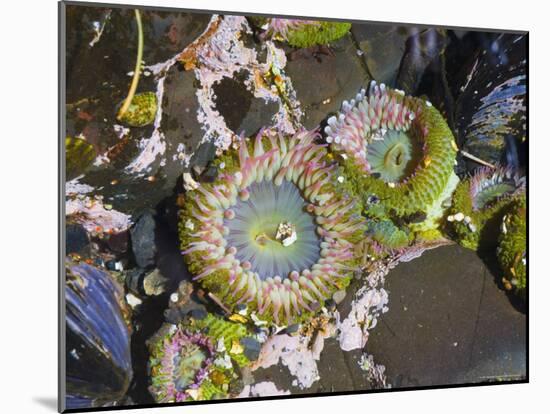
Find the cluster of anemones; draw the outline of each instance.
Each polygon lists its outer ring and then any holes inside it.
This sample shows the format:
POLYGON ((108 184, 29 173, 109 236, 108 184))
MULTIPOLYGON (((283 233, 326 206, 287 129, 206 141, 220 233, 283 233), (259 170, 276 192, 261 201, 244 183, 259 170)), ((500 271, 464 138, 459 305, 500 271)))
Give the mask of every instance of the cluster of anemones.
POLYGON ((524 300, 526 296, 527 272, 527 227, 526 218, 527 212, 526 199, 525 194, 512 202, 510 208, 503 218, 501 226, 501 232, 499 238, 499 244, 497 248, 497 257, 504 273, 502 280, 505 289, 512 291, 524 300))
POLYGON ((209 337, 199 332, 192 332, 171 324, 170 329, 161 330, 157 336, 152 338, 150 348, 151 352, 149 368, 152 382, 149 390, 158 403, 180 402, 188 400, 193 392, 199 389, 202 383, 208 376, 214 357, 214 349, 209 337))
POLYGON ((319 136, 318 132, 303 131, 289 137, 263 131, 252 140, 243 139, 225 156, 218 160, 219 173, 216 180, 187 193, 180 220, 180 237, 182 241, 182 252, 195 279, 231 309, 238 304, 247 304, 249 312, 255 312, 259 318, 281 324, 297 320, 300 315, 317 310, 332 293, 346 286, 355 269, 358 257, 353 246, 364 234, 364 221, 353 198, 346 195, 336 170, 337 166, 330 161, 324 145, 314 143, 319 136))
POLYGON ((499 167, 495 168, 484 167, 477 170, 473 176, 461 182, 458 186, 453 196, 453 201, 447 219, 449 226, 461 245, 468 248, 476 250, 480 247, 494 247, 495 240, 493 235, 497 234, 503 216, 510 207, 513 200, 525 193, 525 178, 516 173, 510 168, 499 167))
MULTIPOLYGON (((377 227, 392 233, 397 229, 403 232, 398 244, 404 245, 417 233, 437 229, 447 201, 458 182, 458 178, 454 172, 454 166, 457 149, 453 136, 443 117, 428 101, 405 95, 402 91, 394 90, 372 81, 368 91, 362 89, 352 101, 345 101, 340 112, 329 119, 325 130, 326 140, 334 151, 342 155, 347 175, 351 177, 357 195, 362 198, 366 215, 378 222, 392 222, 377 227)), ((389 240, 389 234, 378 235, 380 240, 389 240)))
POLYGON ((318 45, 325 45, 342 37, 349 32, 351 25, 350 23, 319 21, 295 19, 269 18, 265 26, 266 34, 271 38, 288 42, 292 46, 303 48, 318 45))

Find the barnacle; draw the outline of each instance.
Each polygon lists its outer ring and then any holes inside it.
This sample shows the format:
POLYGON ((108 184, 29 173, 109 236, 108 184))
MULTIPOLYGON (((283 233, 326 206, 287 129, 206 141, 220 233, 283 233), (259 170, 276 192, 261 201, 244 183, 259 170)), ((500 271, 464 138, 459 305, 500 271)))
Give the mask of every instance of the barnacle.
POLYGON ((289 323, 318 309, 333 292, 346 286, 356 267, 357 261, 354 245, 364 234, 364 222, 354 200, 346 194, 334 174, 336 165, 328 160, 326 148, 313 141, 320 136, 315 132, 302 131, 290 137, 268 133, 260 133, 251 141, 243 139, 218 162, 223 167, 214 183, 204 184, 186 194, 186 202, 181 212, 179 228, 182 252, 194 278, 223 302, 230 309, 244 302, 261 319, 278 324, 289 323))
POLYGON ((310 47, 316 45, 325 45, 342 37, 349 32, 351 25, 350 23, 320 21, 293 19, 272 18, 267 21, 267 34, 275 39, 286 41, 292 46, 302 48, 310 47))
POLYGON ((490 247, 495 245, 495 239, 503 216, 510 207, 511 201, 525 192, 525 178, 518 175, 508 168, 498 167, 494 169, 485 167, 478 170, 473 176, 463 181, 457 186, 447 220, 452 231, 462 246, 475 250, 481 247, 490 247))
POLYGON ((526 197, 522 196, 512 202, 508 213, 503 217, 497 250, 497 257, 504 273, 502 280, 504 286, 507 290, 511 290, 521 298, 525 299, 526 294, 527 272, 527 264, 526 251, 527 247, 526 204, 526 197))
POLYGON ((415 239, 424 235, 433 235, 445 210, 445 206, 458 182, 458 178, 454 172, 454 164, 457 149, 452 134, 443 117, 427 100, 407 96, 403 93, 372 82, 368 92, 362 89, 352 101, 344 101, 340 112, 329 119, 325 129, 326 139, 335 153, 340 154, 353 191, 362 199, 365 215, 376 223, 370 225, 374 239, 392 248, 404 247, 415 239), (399 236, 393 234, 396 229, 400 231, 399 236))

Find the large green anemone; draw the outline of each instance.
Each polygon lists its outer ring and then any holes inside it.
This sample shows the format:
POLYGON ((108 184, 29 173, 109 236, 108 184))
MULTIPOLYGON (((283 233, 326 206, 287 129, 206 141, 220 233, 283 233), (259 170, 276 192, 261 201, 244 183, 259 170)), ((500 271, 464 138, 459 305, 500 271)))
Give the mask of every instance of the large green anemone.
POLYGON ((202 185, 186 194, 186 202, 180 217, 180 235, 182 252, 195 279, 231 309, 243 302, 262 319, 280 324, 286 324, 319 309, 332 293, 345 287, 357 266, 358 258, 354 244, 363 237, 365 226, 358 207, 353 198, 347 195, 324 146, 315 143, 319 133, 303 131, 291 137, 262 132, 253 140, 241 139, 236 150, 231 149, 225 156, 218 160, 219 174, 215 182, 202 185))
POLYGON ((305 48, 317 45, 324 45, 339 39, 349 32, 351 25, 350 23, 292 19, 272 18, 267 20, 266 33, 274 39, 285 41, 292 46, 300 48, 305 48))
POLYGON ((340 113, 328 119, 328 124, 325 129, 326 139, 334 152, 341 155, 345 169, 353 190, 363 202, 365 214, 371 219, 370 230, 374 240, 391 249, 405 247, 417 238, 438 237, 441 218, 459 180, 454 171, 454 166, 457 149, 451 132, 443 117, 427 100, 407 96, 403 93, 372 82, 368 92, 362 89, 353 100, 344 102, 340 113))
POLYGON ((526 255, 527 243, 527 234, 526 217, 527 211, 525 194, 512 202, 508 213, 503 217, 499 239, 499 244, 497 250, 497 256, 504 273, 502 280, 504 286, 507 290, 511 290, 521 298, 525 299, 526 294, 527 274, 527 259, 526 255))
POLYGON ((452 232, 462 246, 475 250, 479 248, 494 248, 502 219, 509 209, 513 200, 525 193, 525 178, 521 177, 510 169, 501 167, 494 169, 484 167, 477 170, 473 176, 461 182, 458 186, 453 196, 453 201, 447 219, 452 232))

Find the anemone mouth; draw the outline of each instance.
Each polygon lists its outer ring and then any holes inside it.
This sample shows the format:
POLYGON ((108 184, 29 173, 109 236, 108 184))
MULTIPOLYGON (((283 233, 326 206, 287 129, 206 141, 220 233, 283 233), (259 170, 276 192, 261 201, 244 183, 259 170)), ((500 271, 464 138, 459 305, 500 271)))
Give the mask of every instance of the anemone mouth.
POLYGON ((174 357, 175 375, 176 377, 175 384, 178 391, 182 391, 194 383, 196 375, 201 369, 205 367, 208 356, 206 349, 195 343, 191 343, 184 344, 179 351, 174 357))
POLYGON ((316 232, 316 225, 313 216, 306 211, 307 204, 296 185, 285 180, 278 186, 271 181, 263 181, 259 183, 254 183, 248 188, 249 198, 244 200, 239 199, 233 209, 236 213, 232 219, 225 218, 224 225, 230 230, 226 238, 229 247, 235 246, 236 250, 235 257, 253 272, 257 273, 262 281, 270 277, 279 276, 284 279, 294 270, 300 272, 310 267, 320 259, 320 239, 316 232), (290 227, 288 234, 282 235, 280 230, 285 224, 290 227))
POLYGON ((345 195, 333 174, 335 165, 328 161, 325 146, 314 143, 319 133, 303 131, 291 137, 260 133, 252 143, 242 140, 237 151, 228 153, 224 162, 231 166, 223 171, 212 185, 205 185, 189 193, 189 202, 183 212, 180 230, 184 254, 195 279, 212 291, 229 307, 246 302, 261 317, 276 323, 293 321, 297 315, 314 310, 335 291, 345 286, 355 268, 354 241, 359 239, 366 226, 353 199, 345 195))
POLYGON ((173 333, 172 331, 160 336, 151 353, 151 369, 153 380, 150 389, 159 402, 185 401, 188 397, 186 391, 193 388, 198 388, 208 375, 208 371, 213 361, 214 349, 209 338, 199 333, 191 333, 179 327, 173 333))
POLYGON ((378 138, 373 140, 369 145, 367 145, 365 158, 371 172, 378 175, 380 179, 386 182, 400 182, 413 174, 417 166, 422 153, 420 144, 413 134, 400 131, 391 130, 386 132, 378 138))
POLYGON ((496 169, 482 168, 473 176, 470 185, 470 194, 472 201, 472 207, 474 211, 478 211, 490 206, 504 197, 512 195, 525 190, 525 179, 517 174, 511 169, 498 166, 496 169))

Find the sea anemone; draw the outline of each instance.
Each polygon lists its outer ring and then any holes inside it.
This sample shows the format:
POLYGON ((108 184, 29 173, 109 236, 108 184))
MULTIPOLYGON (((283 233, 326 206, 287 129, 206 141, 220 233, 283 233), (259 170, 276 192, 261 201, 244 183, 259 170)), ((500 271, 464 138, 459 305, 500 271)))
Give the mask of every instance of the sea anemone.
POLYGON ((293 19, 272 18, 267 20, 266 31, 267 35, 277 40, 281 40, 286 42, 292 46, 300 48, 305 48, 317 45, 324 45, 339 39, 349 32, 351 25, 350 23, 333 22, 293 19))
POLYGON ((180 218, 180 237, 182 241, 182 253, 194 278, 231 309, 243 303, 261 319, 279 324, 297 320, 298 316, 317 310, 332 293, 347 286, 359 259, 354 251, 354 245, 364 234, 364 222, 354 200, 346 194, 335 173, 336 165, 330 162, 325 146, 313 142, 320 135, 316 132, 302 131, 290 137, 261 132, 252 140, 241 139, 218 163, 219 174, 214 183, 204 184, 186 194, 186 202, 180 218))
POLYGON ((214 357, 214 349, 210 338, 199 332, 191 332, 174 325, 166 325, 150 340, 150 370, 152 383, 149 390, 157 402, 161 403, 178 402, 186 401, 193 394, 193 390, 197 390, 208 376, 214 357))
POLYGON ((504 215, 511 206, 511 201, 525 193, 525 178, 520 176, 511 169, 499 166, 495 169, 485 167, 478 169, 472 177, 463 181, 458 185, 453 197, 453 201, 447 219, 453 233, 457 238, 460 244, 468 248, 475 250, 481 247, 494 247, 500 224, 504 215))
POLYGON ((362 89, 352 101, 344 101, 340 113, 328 119, 328 124, 325 129, 326 139, 335 153, 340 154, 354 192, 362 199, 365 213, 370 218, 376 222, 370 226, 373 233, 373 238, 382 241, 392 239, 391 248, 406 246, 417 234, 428 234, 438 227, 446 204, 459 180, 454 171, 454 163, 457 150, 453 136, 443 117, 427 100, 407 96, 403 93, 372 82, 368 92, 362 89), (401 231, 399 238, 393 234, 396 228, 401 231))
POLYGON ((129 311, 123 301, 123 290, 111 277, 108 273, 89 265, 68 263, 67 268, 65 293, 66 307, 66 394, 66 409, 98 407, 115 404, 123 400, 132 378, 132 368, 130 344, 130 330, 127 321, 129 311))
POLYGON ((527 211, 526 204, 526 197, 523 196, 513 201, 508 213, 503 217, 499 239, 499 244, 497 250, 497 256, 504 273, 502 280, 505 289, 512 291, 524 300, 526 295, 527 271, 527 263, 526 252, 527 246, 526 239, 527 235, 526 216, 527 211))

